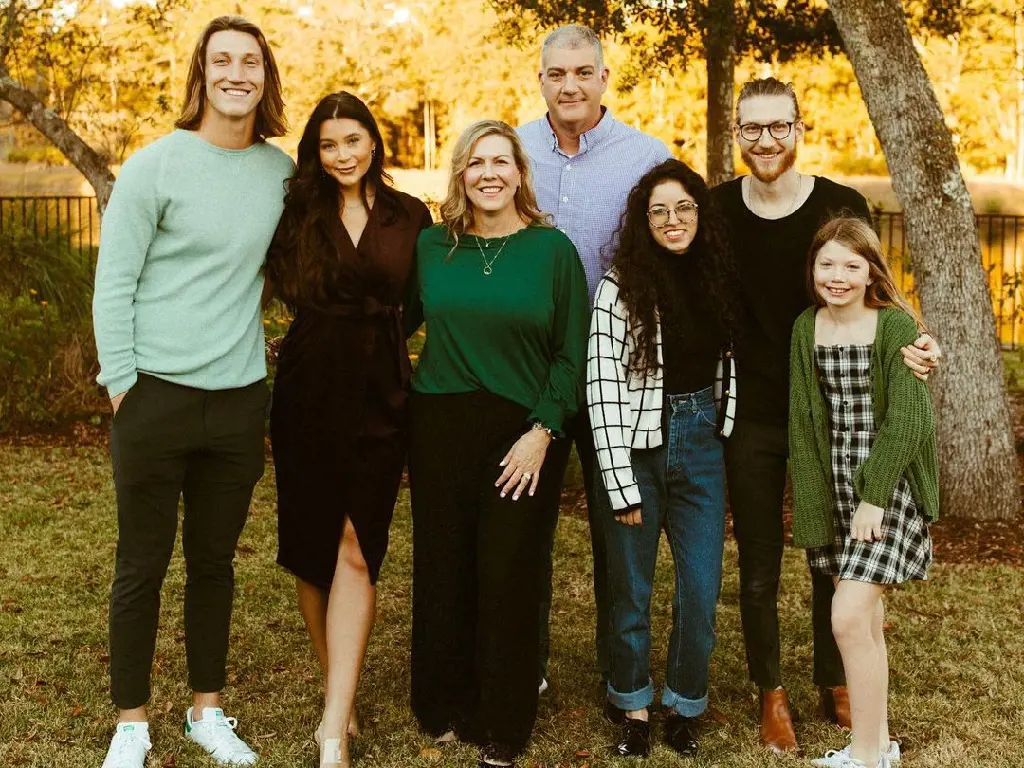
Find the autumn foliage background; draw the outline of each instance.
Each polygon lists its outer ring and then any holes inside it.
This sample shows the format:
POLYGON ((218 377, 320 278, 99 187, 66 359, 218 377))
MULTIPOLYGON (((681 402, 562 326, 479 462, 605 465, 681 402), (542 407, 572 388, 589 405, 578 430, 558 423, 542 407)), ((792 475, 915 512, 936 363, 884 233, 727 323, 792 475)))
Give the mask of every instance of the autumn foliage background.
MULTIPOLYGON (((536 76, 543 27, 536 19, 564 0, 260 0, 244 3, 175 0, 0 0, 0 93, 11 81, 26 85, 115 169, 134 150, 171 129, 181 98, 189 55, 202 27, 214 16, 240 12, 265 29, 281 68, 291 132, 276 142, 291 154, 313 105, 326 93, 346 88, 367 101, 382 126, 398 187, 429 199, 441 195, 451 141, 468 122, 488 116, 519 124, 544 113, 536 76)), ((116 543, 116 511, 106 444, 107 403, 95 384, 96 362, 89 313, 95 242, 79 250, 0 209, 0 580, 0 765, 68 768, 101 763, 113 719, 104 684, 107 676, 106 603, 116 543)), ((1024 766, 1019 743, 1024 724, 1024 517, 1005 520, 946 519, 935 528, 936 564, 930 581, 892 592, 887 616, 892 672, 891 720, 909 766, 1024 766)), ((903 0, 909 27, 945 116, 978 213, 1024 214, 1024 11, 1019 0, 903 0)), ((237 593, 227 701, 267 767, 313 765, 312 733, 320 711, 320 681, 287 574, 275 566, 276 526, 273 466, 269 461, 237 555, 237 593)), ((604 724, 593 662, 590 541, 576 469, 563 501, 555 554, 552 679, 524 765, 534 768, 589 768, 633 765, 608 756, 614 730, 604 724)), ((375 628, 357 705, 365 729, 356 754, 360 767, 472 766, 476 753, 462 745, 441 751, 414 726, 407 703, 412 524, 406 488, 398 502, 375 628)), ((809 130, 800 153, 800 170, 846 179, 880 209, 896 210, 884 159, 848 58, 817 39, 790 57, 743 55, 736 62, 735 82, 769 74, 795 82, 809 130)), ((636 22, 605 46, 613 80, 605 102, 619 118, 663 139, 676 155, 701 171, 705 170, 707 85, 699 51, 665 61, 652 53, 671 43, 672 29, 636 22)), ((735 545, 728 543, 708 712, 698 766, 764 767, 773 761, 758 746, 753 690, 746 678, 739 615, 735 545)), ((175 556, 167 582, 154 673, 154 750, 148 768, 206 768, 214 764, 180 738, 180 720, 187 698, 181 605, 185 569, 175 556)), ((814 717, 807 571, 802 553, 787 547, 780 600, 784 672, 797 715, 797 734, 809 754, 841 746, 837 733, 814 717)), ((0 196, 92 194, 85 180, 19 112, 0 100, 0 196)), ((668 550, 663 548, 654 592, 654 676, 664 668, 673 578, 668 550)), ((1024 350, 1006 350, 1004 356, 1014 415, 1018 460, 1024 451, 1024 350)), ((272 336, 287 327, 288 315, 275 305, 264 320, 272 336)), ((659 746, 646 764, 655 768, 679 764, 673 752, 659 746)), ((783 0, 737 0, 744 8, 783 9, 783 0)), ((812 13, 825 0, 788 0, 812 13)), ((683 6, 686 0, 654 0, 651 7, 683 6)), ((611 3, 579 0, 580 12, 611 3)))

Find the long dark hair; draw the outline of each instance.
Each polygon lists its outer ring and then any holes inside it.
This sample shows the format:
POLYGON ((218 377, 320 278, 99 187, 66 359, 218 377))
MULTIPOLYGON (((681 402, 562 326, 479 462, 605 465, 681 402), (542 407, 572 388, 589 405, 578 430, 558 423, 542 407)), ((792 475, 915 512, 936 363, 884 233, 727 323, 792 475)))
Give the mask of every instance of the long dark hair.
POLYGON ((676 312, 711 311, 725 335, 734 338, 739 325, 738 282, 728 246, 724 222, 716 210, 706 183, 702 177, 681 161, 670 159, 651 169, 639 180, 630 193, 619 225, 617 243, 612 254, 611 265, 619 286, 619 296, 624 305, 631 324, 636 328, 637 344, 630 361, 630 369, 641 374, 655 374, 658 369, 656 334, 657 308, 671 301, 676 312), (673 259, 691 259, 695 270, 695 280, 687 295, 701 297, 697 307, 674 291, 677 281, 667 272, 671 262, 664 257, 665 251, 654 240, 649 227, 648 212, 651 195, 656 186, 670 180, 678 181, 698 205, 698 227, 693 241, 686 254, 672 255, 673 259))
POLYGON ((292 308, 302 303, 316 303, 324 298, 325 282, 337 264, 337 252, 330 235, 332 228, 338 225, 340 184, 333 178, 322 171, 319 148, 321 125, 327 120, 345 118, 357 120, 368 132, 376 147, 369 166, 360 183, 360 192, 364 204, 369 209, 367 190, 373 188, 381 222, 386 225, 406 213, 391 185, 391 176, 384 170, 385 144, 375 119, 365 103, 350 93, 342 91, 325 96, 314 109, 305 126, 298 147, 296 173, 287 183, 283 214, 267 260, 266 274, 276 287, 278 295, 292 308))

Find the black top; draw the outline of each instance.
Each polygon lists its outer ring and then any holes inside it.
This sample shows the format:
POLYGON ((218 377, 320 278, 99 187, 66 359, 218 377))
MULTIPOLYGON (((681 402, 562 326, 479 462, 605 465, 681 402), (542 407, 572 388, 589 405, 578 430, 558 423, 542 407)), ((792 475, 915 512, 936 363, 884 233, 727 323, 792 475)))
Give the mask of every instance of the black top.
POLYGON ((867 201, 855 190, 816 175, 813 191, 800 208, 783 218, 772 220, 762 218, 750 211, 742 199, 742 177, 722 184, 713 189, 714 198, 727 224, 741 287, 742 326, 736 342, 738 383, 737 418, 785 426, 788 418, 788 388, 790 337, 795 319, 813 302, 805 287, 808 252, 815 234, 826 221, 840 215, 854 215, 871 222, 867 201))
POLYGON ((664 363, 664 391, 666 395, 694 393, 713 385, 717 363, 726 337, 708 297, 701 288, 699 276, 692 259, 685 254, 672 254, 662 253, 662 272, 666 279, 659 289, 659 317, 661 322, 664 363))

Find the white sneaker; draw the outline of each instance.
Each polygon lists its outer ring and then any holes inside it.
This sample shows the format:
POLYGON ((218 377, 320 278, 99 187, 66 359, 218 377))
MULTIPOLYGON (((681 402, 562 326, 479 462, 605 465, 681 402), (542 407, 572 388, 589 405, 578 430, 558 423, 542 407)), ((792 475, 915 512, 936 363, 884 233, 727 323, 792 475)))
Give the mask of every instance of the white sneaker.
MULTIPOLYGON (((843 765, 842 759, 850 759, 852 743, 841 750, 828 750, 824 757, 811 760, 811 765, 817 768, 832 768, 843 765)), ((890 741, 888 750, 880 755, 879 768, 886 766, 895 766, 901 761, 900 745, 895 741, 890 741)))
POLYGON ((119 723, 110 744, 109 749, 101 768, 144 768, 147 754, 151 747, 147 722, 131 722, 127 723, 119 723))
POLYGON ((186 715, 185 735, 204 749, 218 762, 224 765, 253 765, 258 761, 258 755, 249 748, 247 744, 236 735, 237 719, 225 717, 222 708, 207 707, 203 709, 201 721, 193 721, 193 708, 189 706, 186 715))

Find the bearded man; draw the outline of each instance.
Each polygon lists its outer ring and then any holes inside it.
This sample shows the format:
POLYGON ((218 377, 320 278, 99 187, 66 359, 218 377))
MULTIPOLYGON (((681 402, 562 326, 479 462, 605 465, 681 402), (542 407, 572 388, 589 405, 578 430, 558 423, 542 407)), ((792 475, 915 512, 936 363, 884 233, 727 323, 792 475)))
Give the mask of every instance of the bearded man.
MULTIPOLYGON (((796 170, 797 146, 806 132, 793 86, 770 77, 745 83, 738 98, 733 132, 750 175, 721 184, 712 193, 726 220, 738 272, 744 317, 736 346, 738 376, 737 421, 725 448, 728 489, 739 555, 740 607, 749 675, 760 690, 762 743, 778 753, 798 749, 781 674, 778 596, 784 543, 782 511, 788 453, 788 405, 790 336, 795 319, 810 303, 806 285, 806 264, 812 239, 823 223, 837 215, 854 215, 871 222, 867 201, 855 190, 820 176, 805 175, 796 170)), ((831 629, 831 603, 835 588, 829 576, 812 576, 812 618, 814 645, 814 681, 819 689, 819 714, 849 729, 849 704, 842 661, 831 629)), ((905 364, 925 379, 941 354, 934 340, 925 335, 903 350, 905 364)))

